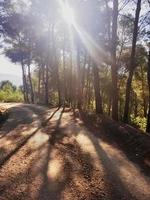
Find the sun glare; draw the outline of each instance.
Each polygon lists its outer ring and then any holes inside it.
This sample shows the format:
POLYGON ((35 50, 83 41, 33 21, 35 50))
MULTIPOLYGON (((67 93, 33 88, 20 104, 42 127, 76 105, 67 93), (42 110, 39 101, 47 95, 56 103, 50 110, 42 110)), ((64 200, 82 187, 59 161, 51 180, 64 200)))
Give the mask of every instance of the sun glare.
POLYGON ((66 3, 63 3, 62 8, 62 14, 64 19, 67 24, 72 25, 75 23, 74 12, 72 8, 66 3))

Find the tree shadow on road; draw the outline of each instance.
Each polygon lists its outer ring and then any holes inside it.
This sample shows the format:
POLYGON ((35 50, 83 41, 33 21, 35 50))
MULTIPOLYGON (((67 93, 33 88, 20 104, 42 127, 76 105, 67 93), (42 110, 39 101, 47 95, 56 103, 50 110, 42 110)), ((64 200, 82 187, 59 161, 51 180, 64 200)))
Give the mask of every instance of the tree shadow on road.
MULTIPOLYGON (((28 169, 22 173, 26 174, 28 181, 28 186, 24 192, 24 199, 53 200, 67 199, 82 200, 103 200, 130 199, 134 200, 137 199, 132 196, 118 175, 118 171, 121 166, 117 165, 112 167, 112 163, 107 153, 99 143, 98 140, 93 139, 89 133, 89 135, 85 133, 85 136, 89 138, 95 148, 96 152, 100 159, 104 170, 104 176, 100 171, 95 169, 94 162, 93 158, 89 152, 85 152, 75 138, 68 134, 70 131, 72 135, 77 136, 82 128, 88 131, 84 122, 76 120, 76 122, 72 116, 64 126, 61 126, 62 118, 66 120, 63 116, 65 112, 64 108, 60 114, 59 112, 59 118, 49 123, 48 122, 46 127, 42 127, 42 132, 49 135, 49 141, 48 141, 37 148, 28 152, 27 157, 36 154, 35 158, 28 165, 28 169), (119 184, 119 191, 117 186, 113 187, 115 183, 119 184), (128 199, 122 196, 127 194, 128 199), (106 180, 106 184, 104 183, 106 180)), ((19 178, 20 174, 19 174, 14 178, 19 178)), ((19 192, 14 198, 19 196, 19 192)))
POLYGON ((77 116, 75 112, 74 113, 73 115, 75 120, 79 117, 82 121, 84 125, 90 131, 98 138, 107 143, 111 145, 115 148, 121 149, 121 150, 133 164, 133 165, 136 164, 141 168, 141 170, 145 175, 150 177, 150 173, 149 166, 146 166, 143 161, 144 161, 144 157, 143 152, 149 152, 149 148, 148 147, 146 151, 146 148, 142 149, 142 143, 141 141, 144 139, 145 143, 146 143, 145 139, 146 137, 147 142, 148 144, 149 139, 146 135, 145 137, 144 136, 139 134, 139 132, 137 138, 135 133, 131 133, 130 135, 133 135, 132 139, 126 134, 128 133, 121 134, 120 131, 122 130, 118 130, 118 127, 119 125, 115 123, 115 122, 110 125, 108 124, 104 124, 102 119, 99 117, 101 120, 97 122, 94 118, 93 122, 88 115, 87 117, 86 114, 82 112, 80 112, 80 116, 77 116))
MULTIPOLYGON (((25 146, 30 139, 42 128, 43 128, 43 125, 35 129, 36 130, 30 133, 32 134, 23 137, 21 138, 16 147, 16 148, 13 149, 0 159, 0 168, 14 155, 24 146, 25 146)), ((51 115, 48 119, 45 124, 45 126, 47 122, 51 120, 59 109, 57 108, 51 115)), ((13 140, 11 141, 15 143, 16 141, 16 137, 10 137, 9 138, 9 139, 13 140)), ((25 130, 25 131, 29 131, 30 128, 27 127, 25 130)), ((3 151, 5 150, 5 153, 6 151, 3 147, 3 151)), ((20 135, 19 137, 21 137, 20 135)))
MULTIPOLYGON (((149 182, 145 176, 141 173, 140 169, 136 167, 134 163, 130 162, 125 156, 125 160, 122 160, 120 156, 115 153, 111 152, 111 148, 118 149, 118 147, 116 144, 116 142, 112 136, 112 138, 105 135, 104 129, 103 129, 100 124, 97 128, 93 126, 91 122, 87 123, 87 121, 83 116, 81 112, 79 117, 75 114, 73 115, 74 117, 75 122, 79 124, 81 123, 83 127, 85 127, 87 131, 86 131, 85 135, 89 138, 93 145, 103 165, 106 172, 106 175, 110 181, 110 183, 116 183, 116 184, 113 190, 112 194, 116 194, 118 190, 118 197, 116 198, 122 198, 127 195, 128 196, 124 199, 136 199, 136 198, 132 192, 131 187, 128 185, 131 184, 135 181, 131 179, 130 180, 130 176, 128 176, 128 170, 132 175, 132 171, 129 170, 133 170, 133 178, 135 173, 139 182, 139 186, 137 182, 136 181, 134 185, 136 189, 133 192, 138 194, 139 191, 139 195, 143 195, 142 190, 140 186, 141 183, 145 184, 146 188, 149 184, 149 182), (111 147, 110 148, 108 152, 103 147, 100 142, 107 144, 109 144, 107 148, 111 147), (129 177, 129 183, 124 180, 128 179, 129 177), (78 122, 78 118, 79 120, 81 122, 78 122), (126 171, 127 169, 127 173, 125 173, 126 171), (93 134, 88 134, 91 133, 93 134)), ((148 193, 148 191, 146 195, 150 195, 148 193)))
MULTIPOLYGON (((101 183, 101 177, 98 171, 94 169, 94 164, 93 166, 94 161, 90 154, 86 152, 83 152, 80 146, 75 139, 70 138, 67 134, 65 134, 68 128, 68 124, 63 127, 64 128, 60 127, 62 116, 65 110, 63 110, 53 132, 52 132, 49 143, 49 149, 47 152, 48 156, 46 156, 46 160, 42 170, 42 173, 44 177, 43 185, 41 187, 38 199, 44 200, 53 199, 57 200, 64 199, 81 199, 79 200, 85 199, 89 200, 102 199, 108 199, 108 198, 103 190, 104 189, 101 183), (49 174, 49 167, 51 168, 52 165, 54 168, 52 171, 54 174, 49 174), (55 173, 55 167, 57 172, 57 176, 53 179, 53 176, 55 173), (61 169, 59 171, 59 165, 57 161, 60 161, 61 165, 61 169), (57 165, 53 165, 53 159, 56 160, 57 165), (58 151, 54 156, 52 152, 55 148, 56 153, 58 151)), ((112 200, 113 199, 120 198, 120 196, 114 192, 112 188, 108 188, 112 200)), ((106 159, 110 160, 107 155, 103 155, 106 159)), ((94 147, 97 149, 98 147, 94 143, 94 147)), ((104 153, 101 149, 101 154, 104 153)), ((107 176, 111 175, 109 173, 107 176)), ((70 120, 68 123, 71 123, 70 120)), ((104 164, 106 164, 104 160, 104 164)), ((107 163, 108 165, 111 163, 107 163)))
MULTIPOLYGON (((66 133, 67 123, 65 127, 60 127, 62 117, 64 112, 67 112, 63 109, 52 133, 50 133, 50 137, 47 151, 42 169, 38 172, 43 174, 44 180, 42 185, 40 191, 38 199, 44 200, 53 199, 58 200, 67 198, 66 195, 70 195, 70 199, 86 199, 95 200, 95 192, 98 198, 102 197, 101 191, 96 190, 91 193, 91 189, 89 185, 90 181, 92 185, 93 172, 94 170, 92 157, 87 153, 82 151, 79 145, 75 140, 70 138, 66 133), (57 171, 56 177, 53 177, 56 172, 57 171), (57 165, 52 166, 56 162, 57 165), (52 173, 48 172, 52 170, 52 173), (60 163, 61 166, 59 166, 59 161, 60 163)), ((31 165, 34 166, 35 164, 31 165)))

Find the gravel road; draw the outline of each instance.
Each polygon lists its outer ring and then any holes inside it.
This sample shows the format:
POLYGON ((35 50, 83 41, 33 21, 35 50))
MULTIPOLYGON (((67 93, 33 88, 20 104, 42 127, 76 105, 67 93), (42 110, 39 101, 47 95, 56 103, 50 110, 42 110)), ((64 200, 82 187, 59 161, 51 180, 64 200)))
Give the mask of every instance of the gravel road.
MULTIPOLYGON (((10 109, 10 114, 8 119, 3 125, 0 130, 0 200, 150 200, 150 178, 145 176, 137 165, 130 161, 123 152, 113 145, 97 137, 87 128, 85 123, 80 119, 75 117, 69 109, 56 108, 50 109, 43 107, 33 105, 17 104, 4 104, 2 105, 10 109)), ((105 134, 101 127, 98 134, 105 134)))

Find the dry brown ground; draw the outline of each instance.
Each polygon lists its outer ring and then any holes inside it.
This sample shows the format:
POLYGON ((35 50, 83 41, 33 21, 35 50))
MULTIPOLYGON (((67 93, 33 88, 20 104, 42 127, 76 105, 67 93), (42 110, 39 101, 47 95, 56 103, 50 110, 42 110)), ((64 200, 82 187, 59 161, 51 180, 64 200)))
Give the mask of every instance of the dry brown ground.
MULTIPOLYGON (((0 200, 68 200, 150 200, 150 178, 145 176, 141 171, 139 167, 129 160, 124 153, 113 144, 99 138, 89 130, 84 122, 80 119, 75 117, 72 112, 66 109, 51 109, 49 110, 45 108, 31 105, 16 105, 11 111, 9 119, 2 127, 0 133, 0 200)), ((103 128, 98 127, 98 134, 105 134, 103 128)))

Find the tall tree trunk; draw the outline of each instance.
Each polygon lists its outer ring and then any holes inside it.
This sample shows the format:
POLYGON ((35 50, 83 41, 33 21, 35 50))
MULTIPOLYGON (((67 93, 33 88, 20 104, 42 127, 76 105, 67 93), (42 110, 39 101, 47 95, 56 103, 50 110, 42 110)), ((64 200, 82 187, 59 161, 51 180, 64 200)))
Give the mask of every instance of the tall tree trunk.
POLYGON ((21 62, 22 72, 23 86, 23 91, 24 99, 25 103, 29 103, 28 93, 27 86, 26 74, 25 71, 23 61, 21 62))
POLYGON ((86 97, 86 109, 89 109, 90 107, 90 98, 91 94, 90 93, 91 83, 91 79, 90 75, 91 71, 91 62, 90 57, 88 62, 89 64, 88 63, 87 75, 86 80, 87 78, 87 82, 86 97))
POLYGON ((41 100, 42 98, 42 103, 45 104, 45 93, 46 95, 45 88, 45 83, 46 85, 45 76, 45 72, 46 70, 45 69, 46 67, 44 63, 42 65, 41 71, 42 69, 42 90, 41 94, 42 92, 41 100))
POLYGON ((81 84, 82 86, 81 88, 82 98, 84 95, 85 81, 86 71, 87 56, 87 52, 85 50, 84 61, 83 65, 83 69, 82 72, 83 70, 82 75, 81 84))
POLYGON ((61 92, 60 83, 59 68, 58 58, 56 46, 55 35, 54 31, 55 27, 54 22, 52 25, 51 36, 52 36, 52 40, 51 38, 53 56, 51 58, 51 63, 53 71, 53 73, 54 81, 55 81, 57 86, 58 102, 58 104, 59 108, 62 104, 61 92))
POLYGON ((67 93, 66 78, 66 34, 65 36, 66 33, 64 29, 64 33, 62 34, 64 34, 63 49, 63 104, 67 103, 66 102, 67 97, 67 93))
POLYGON ((78 109, 81 109, 82 105, 82 90, 81 75, 81 70, 80 55, 80 47, 78 43, 77 46, 77 66, 78 72, 77 70, 78 76, 78 81, 77 79, 78 83, 77 90, 78 90, 77 97, 77 103, 78 109))
POLYGON ((49 73, 49 67, 48 62, 45 67, 45 72, 46 76, 45 79, 46 77, 45 84, 45 104, 48 105, 49 105, 49 76, 48 71, 49 73))
POLYGON ((70 48, 70 78, 69 82, 70 80, 69 91, 69 101, 71 108, 73 104, 73 58, 72 60, 73 57, 72 52, 72 48, 70 48))
POLYGON ((148 62, 148 75, 147 76, 148 80, 149 94, 149 108, 147 118, 147 124, 146 131, 150 133, 150 51, 149 49, 148 62))
POLYGON ((57 62, 55 66, 56 70, 56 78, 57 86, 58 100, 58 106, 61 106, 62 104, 61 90, 60 85, 60 80, 59 71, 58 64, 57 62))
POLYGON ((100 87, 99 74, 99 70, 96 64, 93 62, 93 68, 94 82, 95 99, 96 107, 96 114, 103 114, 102 104, 102 100, 100 92, 100 87))
POLYGON ((38 103, 42 102, 41 101, 41 68, 39 68, 38 77, 38 103))
POLYGON ((108 110, 108 114, 110 117, 111 113, 112 101, 112 96, 110 94, 109 99, 108 110))
POLYGON ((46 64, 45 69, 45 77, 43 78, 45 78, 44 82, 45 90, 45 103, 48 107, 49 103, 49 75, 48 71, 49 73, 49 68, 48 64, 46 64))
POLYGON ((45 76, 45 80, 46 78, 45 83, 45 104, 48 105, 49 105, 49 75, 50 61, 51 46, 51 26, 53 25, 49 24, 47 38, 47 58, 46 63, 45 76))
POLYGON ((118 69, 116 59, 117 40, 117 31, 118 15, 118 0, 113 0, 113 14, 112 31, 112 52, 111 50, 112 58, 112 65, 111 69, 112 77, 112 96, 113 94, 112 99, 112 117, 114 120, 118 120, 118 69))
POLYGON ((34 94, 32 81, 31 74, 31 69, 29 64, 28 67, 28 76, 30 85, 31 95, 31 102, 34 103, 34 94))
POLYGON ((138 32, 138 25, 140 13, 141 7, 141 0, 138 0, 137 5, 135 18, 134 25, 133 39, 132 44, 132 48, 130 60, 129 71, 129 76, 127 81, 126 90, 125 106, 124 110, 124 114, 123 121, 126 123, 130 122, 129 121, 129 108, 131 95, 130 91, 131 93, 132 82, 135 66, 135 61, 136 47, 138 32))

